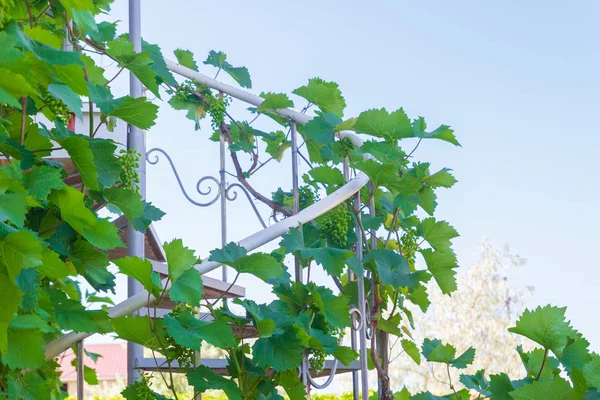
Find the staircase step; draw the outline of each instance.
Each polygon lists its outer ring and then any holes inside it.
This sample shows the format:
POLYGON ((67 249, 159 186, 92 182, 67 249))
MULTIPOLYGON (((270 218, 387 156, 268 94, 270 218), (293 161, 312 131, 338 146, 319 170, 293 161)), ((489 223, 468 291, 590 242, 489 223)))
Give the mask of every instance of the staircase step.
MULTIPOLYGON (((164 358, 157 358, 156 361, 152 358, 144 358, 138 362, 138 368, 150 372, 169 372, 169 368, 164 358), (156 366, 158 362, 159 367, 156 366)), ((216 373, 223 376, 228 376, 229 374, 227 370, 228 361, 225 359, 202 359, 201 364, 209 368, 216 373)), ((338 363, 336 375, 360 370, 360 363, 357 361, 353 361, 350 366, 346 366, 342 363, 338 363)), ((326 360, 325 362, 323 371, 316 375, 316 377, 323 377, 329 375, 334 364, 334 360, 326 360)), ((186 372, 185 368, 180 369, 175 361, 170 365, 173 372, 185 373, 186 372)))

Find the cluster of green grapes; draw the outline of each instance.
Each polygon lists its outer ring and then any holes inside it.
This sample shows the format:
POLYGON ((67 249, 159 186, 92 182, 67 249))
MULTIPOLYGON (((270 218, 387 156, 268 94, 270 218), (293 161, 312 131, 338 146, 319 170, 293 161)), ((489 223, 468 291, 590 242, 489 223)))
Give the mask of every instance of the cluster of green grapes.
POLYGON ((310 350, 309 351, 309 356, 308 360, 311 368, 314 372, 318 373, 322 371, 324 367, 325 359, 326 355, 322 350, 318 350, 312 349, 310 350))
POLYGON ((46 105, 52 114, 53 114, 57 117, 66 125, 69 121, 71 117, 71 111, 67 105, 61 100, 56 98, 49 93, 45 88, 41 87, 42 96, 42 100, 46 105))
POLYGON ((119 160, 121 168, 121 172, 120 177, 125 187, 130 189, 139 194, 139 186, 140 178, 137 169, 139 168, 141 155, 136 149, 121 149, 119 160))
POLYGON ((174 96, 177 99, 183 101, 187 101, 192 92, 196 90, 197 87, 195 82, 194 82, 190 80, 186 80, 178 86, 177 87, 174 96))
POLYGON ((341 248, 345 248, 347 245, 348 230, 353 219, 349 211, 346 209, 345 204, 342 204, 316 219, 317 226, 321 231, 322 235, 331 239, 335 245, 341 248))
POLYGON ((223 98, 212 97, 210 100, 209 109, 208 111, 211 116, 211 123, 213 129, 219 129, 223 123, 225 119, 225 113, 228 106, 230 102, 230 98, 226 96, 221 97, 223 98))
POLYGON ((338 154, 343 157, 347 157, 356 149, 352 142, 349 138, 345 137, 338 141, 337 150, 338 154))
POLYGON ((299 187, 299 210, 303 210, 319 200, 318 192, 317 194, 311 186, 305 185, 299 187))
POLYGON ((415 231, 411 229, 412 230, 405 231, 401 238, 401 250, 402 254, 408 261, 409 266, 414 272, 415 268, 416 253, 419 247, 417 240, 417 236, 415 231))
POLYGON ((143 400, 155 400, 156 396, 154 392, 151 387, 150 377, 143 373, 140 380, 135 385, 136 395, 136 399, 143 400))
MULTIPOLYGON (((190 368, 194 366, 195 356, 194 350, 181 346, 175 342, 173 338, 167 335, 167 339, 166 339, 168 347, 172 350, 175 355, 175 359, 178 363, 179 367, 184 368, 190 368)), ((171 311, 169 315, 176 318, 178 316, 184 311, 188 311, 192 313, 192 314, 196 314, 197 312, 193 307, 187 304, 177 304, 171 311)))

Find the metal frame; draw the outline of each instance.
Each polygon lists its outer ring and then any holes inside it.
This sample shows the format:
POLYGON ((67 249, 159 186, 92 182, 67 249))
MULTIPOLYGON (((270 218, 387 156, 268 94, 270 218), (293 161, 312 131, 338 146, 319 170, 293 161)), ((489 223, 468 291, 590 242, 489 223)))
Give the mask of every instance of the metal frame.
MULTIPOLYGON (((196 206, 207 207, 220 200, 221 218, 221 242, 224 246, 227 241, 227 202, 237 199, 236 189, 242 190, 258 218, 263 229, 238 242, 242 246, 251 251, 287 233, 289 229, 311 221, 354 196, 354 203, 359 211, 361 206, 360 189, 369 183, 368 177, 361 171, 351 179, 348 159, 344 161, 343 169, 347 183, 335 192, 299 212, 298 173, 298 161, 299 153, 296 125, 308 122, 312 117, 289 109, 281 109, 276 112, 290 120, 290 131, 292 146, 292 166, 293 206, 292 215, 269 226, 265 223, 248 191, 237 182, 226 183, 225 139, 220 137, 220 155, 219 178, 205 175, 196 182, 196 191, 201 196, 211 195, 212 187, 204 190, 200 186, 206 181, 211 181, 218 185, 218 193, 208 202, 197 201, 190 197, 182 182, 172 159, 163 149, 155 148, 145 151, 145 139, 142 130, 128 125, 127 147, 138 150, 142 155, 140 170, 140 194, 145 198, 146 182, 145 163, 156 164, 161 153, 169 162, 181 191, 188 201, 196 206)), ((374 333, 371 328, 367 298, 369 294, 365 292, 364 275, 354 276, 358 283, 359 297, 358 304, 351 309, 351 346, 360 353, 360 362, 356 362, 352 368, 354 397, 358 400, 360 391, 363 399, 368 398, 367 342, 374 333)), ((264 99, 239 89, 222 83, 169 60, 164 60, 171 71, 254 106, 260 105, 264 99)), ((136 281, 130 280, 128 284, 128 299, 111 308, 107 313, 113 318, 134 313, 154 298, 136 281)), ((91 334, 71 332, 46 345, 46 359, 52 359, 74 344, 79 343, 91 334)), ((338 368, 337 360, 328 361, 330 374, 324 383, 319 383, 311 376, 306 355, 300 367, 300 374, 307 387, 324 388, 330 385, 338 368)), ((140 22, 140 0, 130 0, 130 36, 136 51, 141 51, 140 22)), ((130 343, 128 347, 128 383, 134 382, 144 361, 142 347, 130 343)), ((128 228, 129 255, 144 257, 144 234, 128 228)), ((201 275, 220 267, 219 263, 206 260, 194 267, 201 275)), ((132 73, 130 79, 130 93, 134 98, 144 94, 141 84, 132 73)), ((338 138, 349 138, 355 147, 360 148, 363 142, 361 138, 352 132, 344 131, 338 133, 338 138)), ((302 266, 295 260, 295 280, 302 281, 302 266)), ((362 258, 362 235, 358 235, 356 257, 362 258)), ((223 282, 227 282, 227 268, 223 266, 222 276, 223 282)), ((374 213, 374 202, 371 198, 368 209, 370 213, 374 213)), ((371 247, 376 245, 375 234, 371 231, 371 247)), ((83 376, 83 357, 77 374, 83 376)), ((169 285, 168 280, 164 280, 162 285, 169 285)), ((373 158, 367 154, 363 158, 373 158)), ((357 230, 361 229, 357 220, 357 230)), ((347 367, 338 366, 346 371, 347 367)))

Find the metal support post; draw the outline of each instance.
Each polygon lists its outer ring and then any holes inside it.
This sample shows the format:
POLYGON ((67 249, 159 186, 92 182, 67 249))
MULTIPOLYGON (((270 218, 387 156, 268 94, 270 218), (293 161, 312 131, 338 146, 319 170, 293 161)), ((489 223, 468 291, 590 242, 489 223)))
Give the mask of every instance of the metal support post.
MULTIPOLYGON (((357 277, 358 295, 358 308, 360 312, 362 320, 361 327, 359 331, 359 335, 361 372, 361 387, 362 399, 368 399, 368 378, 367 355, 367 332, 366 334, 367 325, 371 323, 367 319, 364 280, 364 275, 360 273, 357 277)), ((361 229, 360 216, 361 202, 360 189, 354 196, 354 205, 357 216, 356 230, 357 234, 356 255, 359 261, 362 261, 363 255, 363 239, 361 229)))
MULTIPOLYGON (((139 184, 139 192, 144 200, 146 197, 146 176, 145 172, 146 164, 145 137, 142 130, 132 125, 128 125, 127 138, 127 148, 136 150, 141 154, 140 165, 138 172, 140 181, 139 184)), ((134 48, 135 52, 141 52, 141 0, 129 0, 129 36, 134 48)), ((143 356, 143 347, 130 342, 127 343, 127 353, 128 385, 133 383, 139 378, 138 362, 143 356)), ((144 233, 136 231, 132 225, 128 223, 127 231, 128 255, 144 258, 144 233)), ((140 97, 144 94, 141 82, 130 71, 130 95, 135 98, 140 97)), ((143 287, 139 282, 132 278, 128 278, 128 297, 131 297, 143 291, 143 287)))
MULTIPOLYGON (((292 176, 293 198, 292 214, 294 215, 298 213, 299 209, 299 193, 298 170, 298 148, 297 137, 296 122, 291 121, 290 127, 291 135, 292 159, 292 176)), ((297 282, 303 282, 303 271, 299 261, 296 257, 295 259, 295 278, 297 282)))
POLYGON ((76 349, 77 355, 76 353, 77 361, 77 400, 84 400, 84 358, 83 343, 83 339, 77 343, 76 349))

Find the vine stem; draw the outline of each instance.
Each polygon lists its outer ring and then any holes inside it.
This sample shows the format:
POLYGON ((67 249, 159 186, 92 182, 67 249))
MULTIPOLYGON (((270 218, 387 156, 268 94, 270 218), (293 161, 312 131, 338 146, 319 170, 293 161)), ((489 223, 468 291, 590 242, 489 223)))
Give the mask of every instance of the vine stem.
POLYGON ((545 349, 543 358, 542 362, 541 367, 535 379, 535 381, 537 381, 539 380, 541 376, 547 359, 548 353, 548 349, 545 349))
POLYGON ((450 372, 450 365, 448 364, 446 364, 447 373, 449 380, 449 385, 454 394, 456 399, 459 400, 460 400, 460 397, 458 395, 452 382, 452 380, 450 372))

